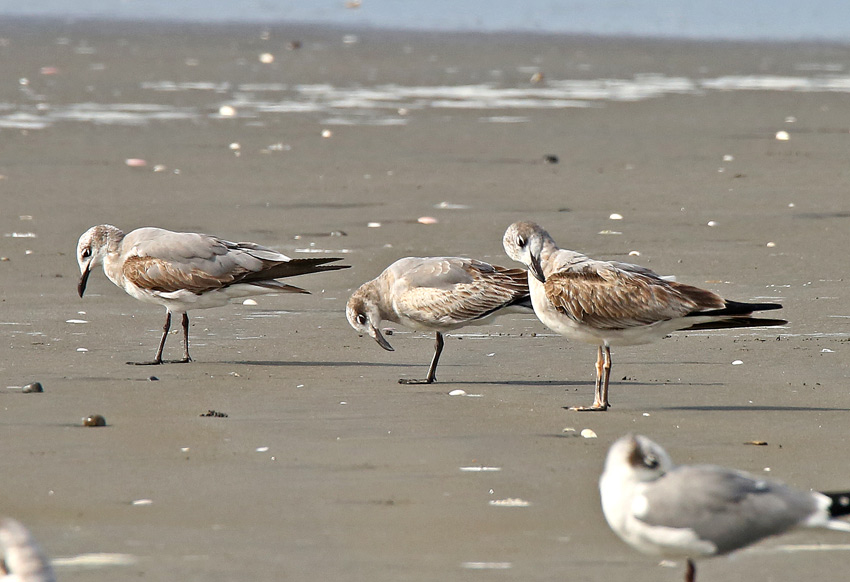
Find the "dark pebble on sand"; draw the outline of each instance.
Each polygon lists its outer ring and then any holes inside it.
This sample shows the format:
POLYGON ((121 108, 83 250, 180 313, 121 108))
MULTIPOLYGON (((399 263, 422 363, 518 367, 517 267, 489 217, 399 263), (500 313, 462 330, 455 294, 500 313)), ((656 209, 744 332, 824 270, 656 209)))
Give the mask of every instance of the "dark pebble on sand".
POLYGON ((159 378, 155 376, 151 376, 147 378, 149 379, 147 380, 152 381, 159 381, 159 378))
POLYGON ((559 159, 557 155, 551 154, 547 154, 543 156, 543 158, 545 162, 551 164, 555 164, 559 163, 559 159))
POLYGON ((200 414, 201 417, 209 417, 224 418, 228 417, 228 414, 221 412, 213 410, 208 410, 208 412, 200 414))
POLYGON ((22 391, 24 393, 43 393, 43 385, 39 382, 34 382, 23 386, 22 391))
POLYGON ((99 427, 106 426, 106 422, 103 416, 98 414, 94 414, 83 418, 82 421, 83 426, 88 427, 99 427))

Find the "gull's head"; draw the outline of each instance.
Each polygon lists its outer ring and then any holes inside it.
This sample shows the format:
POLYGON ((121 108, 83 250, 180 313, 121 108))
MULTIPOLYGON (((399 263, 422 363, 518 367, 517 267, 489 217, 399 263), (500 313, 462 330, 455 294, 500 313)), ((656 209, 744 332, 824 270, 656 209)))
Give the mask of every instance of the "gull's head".
POLYGON ((656 480, 674 467, 671 457, 660 445, 641 435, 629 434, 617 440, 610 448, 605 463, 605 473, 619 473, 633 481, 646 482, 656 480))
POLYGON ((85 291, 88 278, 93 268, 101 264, 111 245, 117 245, 123 236, 122 232, 114 226, 108 225, 100 225, 89 228, 81 237, 78 242, 76 255, 81 274, 78 286, 78 292, 81 298, 85 291))
POLYGON ((541 227, 535 223, 526 221, 519 221, 508 227, 503 238, 503 246, 507 255, 514 260, 524 264, 535 278, 541 282, 545 282, 545 277, 540 262, 545 241, 551 239, 548 233, 541 227))
POLYGON ((382 319, 377 303, 368 292, 368 283, 356 291, 349 300, 346 307, 346 316, 350 324, 359 334, 371 336, 383 349, 390 351, 394 350, 382 333, 379 327, 382 319))

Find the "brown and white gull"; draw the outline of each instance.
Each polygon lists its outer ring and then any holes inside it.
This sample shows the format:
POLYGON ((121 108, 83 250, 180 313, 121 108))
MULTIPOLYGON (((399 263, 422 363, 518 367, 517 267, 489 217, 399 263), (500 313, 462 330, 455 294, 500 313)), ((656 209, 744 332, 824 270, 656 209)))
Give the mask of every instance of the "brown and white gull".
POLYGON ((798 527, 821 528, 850 532, 850 524, 833 518, 850 513, 850 492, 823 493, 797 490, 776 482, 715 465, 674 465, 669 455, 661 446, 641 435, 628 435, 616 441, 610 448, 599 483, 603 513, 611 529, 624 541, 639 551, 674 559, 687 559, 685 582, 695 581, 695 560, 729 553, 798 527))
POLYGON ((348 268, 340 265, 325 265, 340 258, 291 258, 269 248, 249 242, 234 243, 206 234, 176 232, 150 227, 140 228, 126 234, 113 225, 98 225, 89 229, 80 237, 77 247, 77 259, 81 273, 78 288, 79 296, 83 296, 91 270, 102 263, 106 277, 139 301, 165 306, 167 313, 163 332, 154 360, 147 362, 127 362, 140 365, 154 365, 163 363, 162 354, 171 323, 172 314, 181 314, 184 343, 184 357, 176 362, 190 362, 188 335, 189 320, 187 310, 223 306, 231 299, 270 293, 310 293, 303 289, 283 283, 276 279, 311 273, 348 268))
POLYGON ((526 271, 522 269, 510 269, 467 258, 453 257, 409 257, 398 260, 385 269, 378 277, 364 284, 354 292, 347 303, 346 315, 351 326, 361 334, 372 336, 384 350, 394 351, 380 330, 381 321, 388 320, 416 330, 436 332, 435 352, 425 379, 399 379, 400 384, 429 384, 436 381, 436 369, 444 344, 443 333, 466 326, 487 323, 491 317, 509 310, 531 312, 526 271))
POLYGON ((535 312, 543 324, 563 336, 598 346, 594 403, 589 407, 572 407, 573 410, 605 411, 609 406, 608 394, 611 365, 610 346, 646 344, 661 338, 674 331, 785 325, 785 320, 752 317, 752 312, 782 308, 780 304, 739 302, 727 300, 710 291, 662 278, 648 268, 620 262, 595 260, 577 252, 559 248, 549 234, 536 223, 521 221, 511 225, 504 234, 503 245, 508 256, 528 266, 529 289, 535 312))

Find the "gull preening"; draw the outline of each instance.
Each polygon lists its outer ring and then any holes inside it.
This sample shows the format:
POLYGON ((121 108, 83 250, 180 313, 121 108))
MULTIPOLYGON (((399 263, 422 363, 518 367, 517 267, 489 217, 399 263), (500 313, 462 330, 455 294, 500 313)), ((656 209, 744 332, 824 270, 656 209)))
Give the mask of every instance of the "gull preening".
POLYGON ((531 310, 526 271, 522 269, 510 269, 467 258, 451 257, 409 257, 398 260, 385 269, 378 277, 364 284, 354 292, 347 303, 346 316, 352 327, 360 333, 371 336, 385 350, 394 351, 381 332, 380 325, 384 319, 416 330, 436 332, 435 352, 425 380, 399 379, 400 384, 429 384, 436 381, 436 369, 444 344, 443 333, 466 326, 486 323, 490 317, 514 308, 527 312, 531 310))
POLYGON ((19 522, 11 518, 3 518, 0 522, 0 582, 55 582, 55 576, 50 563, 28 530, 19 522))
POLYGON ((608 393, 611 364, 610 346, 649 344, 673 331, 785 325, 785 320, 750 317, 756 311, 779 309, 782 305, 766 303, 746 303, 727 300, 710 291, 668 280, 641 266, 618 262, 594 260, 578 252, 559 248, 549 234, 537 224, 530 222, 516 222, 509 227, 504 236, 503 245, 508 256, 528 266, 529 291, 535 312, 542 323, 561 335, 598 346, 594 403, 589 407, 572 407, 573 410, 606 410, 609 406, 608 393))
POLYGON ((270 293, 310 293, 303 289, 283 283, 276 279, 310 273, 348 268, 342 265, 325 265, 340 258, 290 258, 272 249, 249 242, 235 243, 204 234, 175 232, 153 227, 140 228, 126 234, 113 225, 99 225, 91 228, 80 237, 77 248, 77 259, 81 273, 78 288, 79 296, 83 296, 91 270, 101 263, 107 278, 138 300, 165 306, 167 313, 162 335, 154 360, 147 362, 127 362, 142 365, 163 363, 162 354, 171 323, 172 314, 182 314, 184 353, 181 363, 190 361, 188 337, 188 310, 223 306, 231 299, 270 293))
POLYGON ((832 519, 850 513, 850 492, 828 493, 796 490, 782 484, 723 467, 711 465, 691 465, 675 466, 664 449, 643 435, 628 435, 616 441, 610 448, 599 484, 603 512, 610 527, 624 541, 641 552, 687 561, 685 581, 695 582, 695 559, 726 554, 796 527, 822 528, 850 532, 850 523, 832 519))

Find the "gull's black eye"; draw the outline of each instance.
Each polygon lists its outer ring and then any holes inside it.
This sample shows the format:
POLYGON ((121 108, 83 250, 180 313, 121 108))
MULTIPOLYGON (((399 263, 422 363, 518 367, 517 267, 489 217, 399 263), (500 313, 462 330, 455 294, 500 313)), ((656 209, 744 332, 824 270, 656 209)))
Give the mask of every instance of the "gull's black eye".
POLYGON ((357 322, 361 325, 366 325, 368 320, 367 316, 365 314, 361 313, 357 315, 357 322))
POLYGON ((522 236, 518 236, 516 241, 518 246, 522 248, 527 244, 527 240, 523 237, 522 236))
POLYGON ((645 466, 651 469, 656 469, 659 465, 659 460, 655 455, 651 453, 647 453, 644 457, 643 462, 645 466))
POLYGON ((89 258, 91 255, 91 248, 88 247, 82 250, 81 256, 84 258, 89 258))

